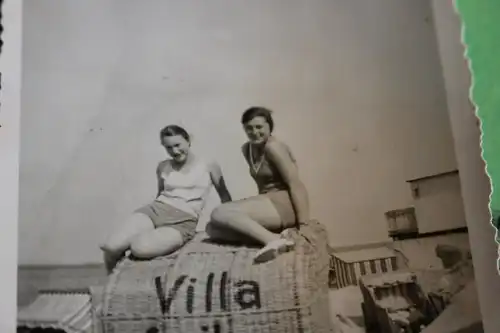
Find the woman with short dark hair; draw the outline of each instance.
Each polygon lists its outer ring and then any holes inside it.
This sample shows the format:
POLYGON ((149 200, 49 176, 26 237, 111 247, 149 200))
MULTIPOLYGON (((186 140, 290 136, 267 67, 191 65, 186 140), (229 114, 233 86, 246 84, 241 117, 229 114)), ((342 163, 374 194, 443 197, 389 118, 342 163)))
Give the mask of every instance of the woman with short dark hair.
POLYGON ((214 209, 207 231, 212 238, 234 240, 235 235, 245 235, 261 243, 263 247, 254 258, 255 262, 264 262, 272 259, 280 253, 292 250, 294 246, 293 242, 285 238, 283 232, 289 228, 296 227, 307 222, 309 218, 309 205, 307 191, 299 176, 295 158, 287 145, 272 135, 274 128, 274 122, 271 110, 261 107, 252 107, 243 113, 241 122, 249 140, 242 147, 242 152, 250 168, 250 173, 257 185, 259 194, 242 200, 225 203, 214 209))

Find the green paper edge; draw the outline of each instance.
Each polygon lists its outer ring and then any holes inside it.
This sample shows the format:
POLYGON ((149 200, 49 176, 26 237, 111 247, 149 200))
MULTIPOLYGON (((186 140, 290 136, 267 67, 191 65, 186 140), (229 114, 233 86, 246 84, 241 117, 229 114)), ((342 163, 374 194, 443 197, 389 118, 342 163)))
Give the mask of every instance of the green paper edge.
MULTIPOLYGON (((491 224, 496 229, 495 240, 500 245, 500 240, 498 230, 500 226, 500 15, 500 0, 454 0, 455 8, 462 22, 462 42, 466 50, 465 55, 468 61, 472 78, 470 98, 476 109, 476 114, 480 123, 482 157, 486 166, 486 172, 490 180, 491 188, 489 207, 491 215, 491 224)), ((500 264, 497 259, 497 269, 500 264)))

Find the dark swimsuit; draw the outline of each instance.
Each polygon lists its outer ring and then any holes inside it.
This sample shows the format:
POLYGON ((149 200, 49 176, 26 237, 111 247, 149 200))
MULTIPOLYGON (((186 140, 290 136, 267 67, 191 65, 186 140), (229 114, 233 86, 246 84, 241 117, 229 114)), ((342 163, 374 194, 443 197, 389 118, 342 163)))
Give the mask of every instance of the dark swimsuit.
MULTIPOLYGON (((264 196, 270 199, 270 200, 278 212, 281 219, 282 223, 288 225, 292 223, 296 223, 296 215, 289 191, 288 186, 283 179, 279 171, 265 153, 262 162, 256 173, 256 171, 252 165, 250 154, 250 144, 247 142, 243 148, 243 153, 250 167, 250 174, 257 184, 259 196, 264 196)), ((288 152, 293 162, 295 162, 295 159, 288 148, 288 152)))

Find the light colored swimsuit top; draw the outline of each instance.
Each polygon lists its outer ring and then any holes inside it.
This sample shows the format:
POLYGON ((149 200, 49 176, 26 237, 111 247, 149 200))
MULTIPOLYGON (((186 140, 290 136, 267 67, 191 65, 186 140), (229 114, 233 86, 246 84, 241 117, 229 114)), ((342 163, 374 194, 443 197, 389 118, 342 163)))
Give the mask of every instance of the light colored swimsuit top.
POLYGON ((164 189, 156 200, 165 203, 190 214, 198 217, 203 209, 208 195, 212 186, 211 178, 207 163, 203 160, 196 159, 188 171, 184 170, 177 171, 173 169, 170 161, 167 161, 160 175, 163 182, 164 189))
MULTIPOLYGON (((259 194, 264 194, 270 192, 281 191, 288 190, 288 186, 281 176, 281 174, 275 165, 269 159, 265 152, 261 159, 254 161, 253 166, 250 155, 251 153, 251 144, 247 142, 242 149, 250 168, 250 174, 256 183, 258 188, 259 194)), ((289 148, 288 153, 293 162, 297 162, 295 159, 289 148)))

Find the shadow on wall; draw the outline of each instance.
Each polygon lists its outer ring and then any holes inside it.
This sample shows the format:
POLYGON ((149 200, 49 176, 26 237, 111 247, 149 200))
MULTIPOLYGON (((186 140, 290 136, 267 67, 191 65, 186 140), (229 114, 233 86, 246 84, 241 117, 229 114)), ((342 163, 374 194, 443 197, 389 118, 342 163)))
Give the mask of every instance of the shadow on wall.
POLYGON ((397 258, 405 262, 405 266, 418 270, 439 269, 444 268, 442 261, 436 254, 435 250, 438 245, 452 246, 464 250, 468 250, 470 249, 468 233, 459 233, 454 234, 416 239, 409 239, 401 241, 395 241, 389 246, 392 248, 399 254, 404 254, 404 258, 397 258))

